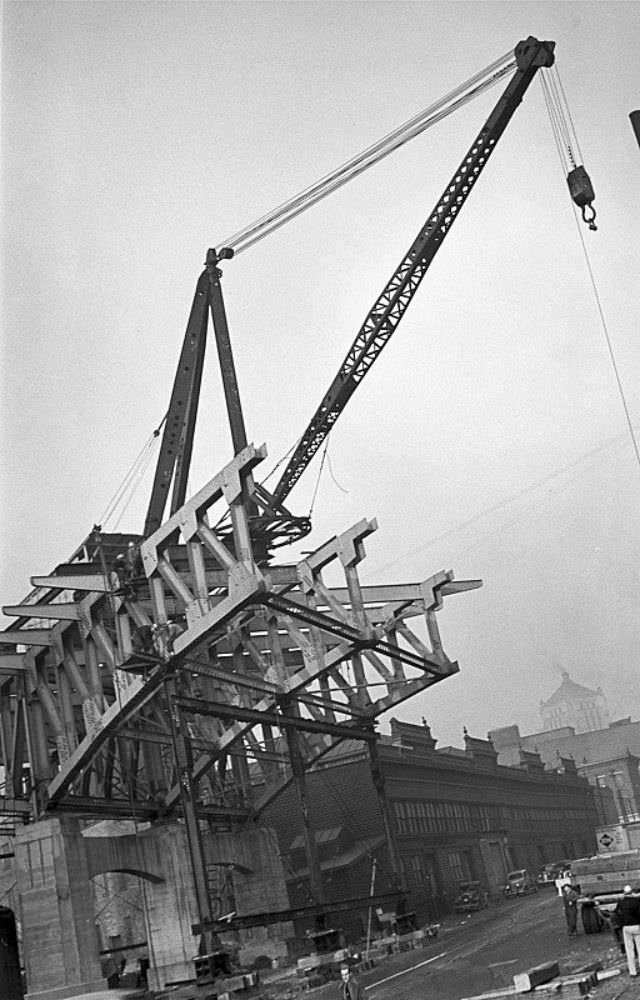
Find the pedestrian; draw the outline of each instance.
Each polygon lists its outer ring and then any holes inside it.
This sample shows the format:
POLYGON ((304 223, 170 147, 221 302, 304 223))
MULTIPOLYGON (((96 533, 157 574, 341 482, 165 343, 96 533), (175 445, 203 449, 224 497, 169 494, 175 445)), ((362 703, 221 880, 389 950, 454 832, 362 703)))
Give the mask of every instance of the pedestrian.
POLYGON ((623 897, 619 901, 613 912, 613 920, 618 927, 622 927, 622 933, 629 974, 632 978, 638 975, 638 962, 640 958, 640 896, 634 893, 631 885, 627 884, 623 889, 623 897))
POLYGON ((569 883, 562 887, 563 902, 568 933, 568 937, 576 936, 577 932, 577 904, 579 896, 575 889, 569 883))
POLYGON ((342 989, 340 995, 340 1000, 364 1000, 364 991, 358 980, 350 967, 346 963, 340 967, 342 985, 342 989))

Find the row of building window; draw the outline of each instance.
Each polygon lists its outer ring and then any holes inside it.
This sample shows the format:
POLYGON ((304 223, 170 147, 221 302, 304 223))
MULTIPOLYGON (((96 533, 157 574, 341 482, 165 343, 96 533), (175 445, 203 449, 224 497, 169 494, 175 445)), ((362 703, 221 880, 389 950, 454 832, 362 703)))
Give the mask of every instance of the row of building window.
POLYGON ((584 819, 584 813, 576 808, 520 807, 455 802, 396 801, 394 805, 398 835, 458 832, 463 833, 487 832, 509 826, 527 826, 572 821, 578 823, 584 819))

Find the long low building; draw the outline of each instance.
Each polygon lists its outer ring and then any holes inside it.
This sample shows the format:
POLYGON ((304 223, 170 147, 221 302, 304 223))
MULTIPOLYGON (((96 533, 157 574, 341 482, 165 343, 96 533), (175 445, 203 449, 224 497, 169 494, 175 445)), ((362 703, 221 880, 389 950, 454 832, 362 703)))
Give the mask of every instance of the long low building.
MULTIPOLYGON (((509 870, 526 867, 536 872, 546 862, 588 854, 595 850, 595 829, 600 821, 596 801, 599 792, 577 773, 574 760, 561 759, 553 770, 547 769, 537 753, 522 751, 515 766, 500 766, 492 742, 464 734, 464 749, 437 746, 429 727, 391 720, 391 735, 380 738, 379 753, 385 795, 394 830, 395 845, 410 904, 419 921, 436 919, 449 909, 462 881, 479 880, 489 893, 499 893, 509 870)), ((347 897, 361 897, 390 888, 393 881, 381 810, 366 749, 360 743, 348 742, 337 748, 306 777, 310 825, 315 833, 326 903, 347 897)), ((264 820, 277 831, 292 905, 304 905, 310 898, 309 874, 296 796, 291 788, 272 805, 264 820)), ((352 934, 364 930, 365 913, 340 919, 352 934)))

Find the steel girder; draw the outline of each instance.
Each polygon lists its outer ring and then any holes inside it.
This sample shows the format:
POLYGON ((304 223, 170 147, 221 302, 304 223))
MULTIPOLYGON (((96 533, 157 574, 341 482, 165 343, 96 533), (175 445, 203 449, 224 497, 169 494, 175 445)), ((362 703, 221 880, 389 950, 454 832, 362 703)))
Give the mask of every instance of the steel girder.
POLYGON ((36 589, 21 605, 3 609, 17 617, 16 627, 0 633, 4 651, 0 658, 0 737, 9 795, 30 799, 36 812, 59 809, 93 815, 134 816, 147 820, 182 808, 185 782, 195 791, 198 813, 225 823, 256 815, 293 779, 288 738, 295 731, 302 765, 306 770, 344 739, 372 740, 376 718, 402 701, 455 673, 459 668, 443 651, 436 616, 444 597, 479 586, 480 581, 455 581, 451 572, 441 572, 418 584, 363 588, 357 575, 366 537, 376 530, 376 521, 363 520, 294 565, 259 567, 254 560, 250 527, 253 468, 265 457, 265 449, 248 446, 143 542, 127 536, 92 536, 71 561, 47 577, 31 578, 36 589), (328 568, 341 571, 345 584, 330 588, 323 575, 328 568), (175 756, 175 721, 185 736, 182 756, 175 756), (232 538, 215 530, 222 517, 232 526, 232 538), (111 564, 107 557, 125 549, 125 557, 111 564))

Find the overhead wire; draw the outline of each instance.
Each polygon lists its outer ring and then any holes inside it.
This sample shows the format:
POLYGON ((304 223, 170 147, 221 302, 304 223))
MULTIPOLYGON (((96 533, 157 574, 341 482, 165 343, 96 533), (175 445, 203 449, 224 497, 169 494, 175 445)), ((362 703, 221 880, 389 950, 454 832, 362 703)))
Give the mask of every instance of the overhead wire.
POLYGON ((336 190, 468 102, 493 86, 515 67, 513 52, 508 52, 482 71, 476 74, 434 103, 320 179, 254 222, 218 243, 218 247, 232 249, 236 255, 244 251, 336 190))
MULTIPOLYGON (((472 526, 484 518, 508 506, 576 467, 591 457, 597 455, 628 438, 626 432, 614 437, 581 455, 569 463, 547 474, 505 498, 487 507, 456 525, 433 537, 418 549, 413 548, 381 566, 375 568, 374 572, 382 572, 412 556, 416 555, 472 526)), ((588 471, 589 467, 583 471, 588 471)))
MULTIPOLYGON (((522 511, 517 514, 512 520, 501 526, 475 542, 473 544, 456 555, 458 559, 462 558, 482 545, 493 537, 498 534, 502 534, 507 530, 532 514, 541 510, 552 496, 554 497, 564 492, 586 472, 598 467, 598 463, 594 461, 591 465, 572 476, 567 482, 549 491, 546 497, 530 505, 522 511)), ((613 456, 607 456, 607 460, 613 456)))

